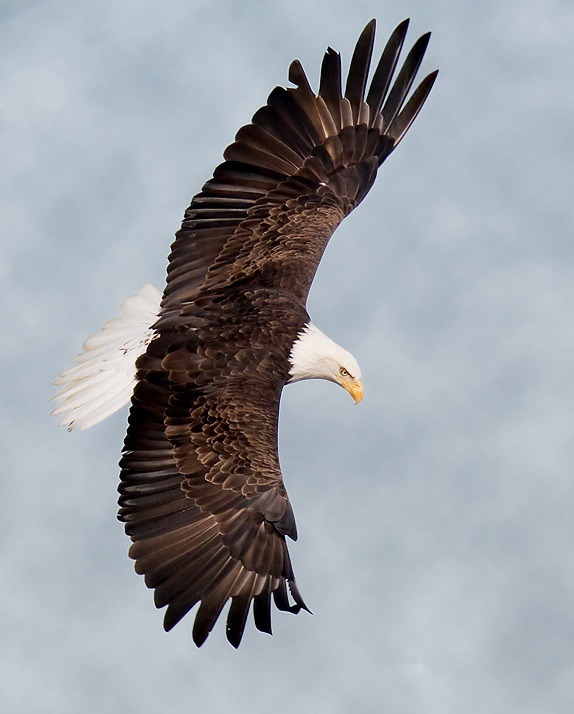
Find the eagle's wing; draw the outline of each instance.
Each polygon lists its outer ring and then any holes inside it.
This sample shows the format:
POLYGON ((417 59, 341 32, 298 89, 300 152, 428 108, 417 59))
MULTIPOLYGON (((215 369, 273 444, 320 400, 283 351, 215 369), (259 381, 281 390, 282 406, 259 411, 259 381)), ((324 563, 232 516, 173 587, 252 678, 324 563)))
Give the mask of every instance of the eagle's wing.
POLYGON ((306 607, 297 589, 284 537, 296 538, 295 519, 281 478, 277 448, 277 430, 280 390, 273 366, 255 347, 251 353, 233 355, 226 361, 222 355, 200 355, 193 334, 175 341, 172 332, 153 340, 146 354, 138 362, 138 381, 134 394, 122 462, 119 515, 134 543, 129 553, 149 587, 155 589, 156 607, 168 606, 163 624, 167 631, 201 600, 192 633, 197 646, 205 641, 227 600, 232 600, 227 619, 227 638, 235 647, 239 646, 252 601, 256 628, 271 633, 271 597, 279 609, 295 612, 306 607), (295 603, 289 603, 288 590, 295 603))
POLYGON ((224 154, 225 160, 191 203, 171 250, 161 324, 166 324, 201 292, 209 292, 239 280, 289 288, 303 303, 329 237, 341 219, 363 199, 375 179, 377 168, 394 150, 421 109, 438 73, 429 74, 406 101, 431 35, 426 33, 416 42, 390 87, 408 26, 408 19, 399 25, 391 35, 375 71, 365 100, 365 91, 374 41, 375 21, 369 23, 359 38, 350 66, 345 92, 341 92, 341 56, 329 47, 323 61, 318 95, 314 94, 298 60, 291 65, 289 76, 297 88, 276 87, 250 124, 242 128, 224 154), (297 230, 304 221, 311 227, 304 235, 297 230), (319 237, 309 240, 318 231, 319 237))

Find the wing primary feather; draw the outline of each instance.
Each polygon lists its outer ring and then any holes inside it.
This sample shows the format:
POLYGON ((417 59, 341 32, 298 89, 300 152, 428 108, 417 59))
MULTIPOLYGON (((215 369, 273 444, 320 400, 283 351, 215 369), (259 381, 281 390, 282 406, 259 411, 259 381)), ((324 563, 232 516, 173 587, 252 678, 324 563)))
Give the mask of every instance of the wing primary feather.
POLYGON ((304 91, 309 94, 313 94, 310 84, 303 68, 299 60, 294 60, 289 67, 288 77, 290 82, 291 82, 304 91))
POLYGON ((430 92, 438 74, 438 70, 435 70, 422 81, 389 128, 389 133, 394 139, 394 147, 396 147, 412 124, 420 111, 425 102, 427 97, 430 92))
POLYGON ((319 95, 324 101, 329 111, 338 132, 342 127, 341 104, 342 97, 341 88, 341 59, 339 53, 329 47, 324 56, 321 68, 319 91, 319 95))
POLYGON ((397 26, 391 35, 382 53, 371 82, 366 101, 370 108, 371 121, 379 113, 393 76, 407 32, 410 20, 407 18, 397 26))
POLYGON ((294 579, 289 579, 288 584, 289 590, 296 604, 295 609, 292 610, 297 613, 301 608, 310 614, 314 614, 312 612, 305 603, 302 597, 294 579))
MULTIPOLYGON (((195 619, 192 634, 195 644, 199 647, 204 643, 207 637, 213 628, 223 608, 229 597, 229 587, 227 583, 222 583, 222 586, 212 593, 208 599, 203 599, 195 619)), ((257 587, 258 576, 254 574, 252 589, 249 596, 248 608, 251 598, 251 594, 257 587)), ((243 629, 240 633, 236 633, 237 645, 233 646, 238 646, 241 640, 243 629)), ((232 645, 233 642, 228 633, 228 639, 232 645)))
POLYGON ((293 606, 289 602, 286 585, 283 579, 280 584, 273 592, 273 596, 276 607, 281 611, 293 612, 293 606))
POLYGON ((352 57, 346 84, 345 96, 350 102, 352 108, 354 123, 357 123, 363 101, 366 84, 373 50, 376 22, 373 18, 365 27, 358 40, 352 57))
POLYGON ((233 597, 226 622, 226 636, 231 645, 237 649, 241 643, 253 595, 253 591, 258 579, 256 574, 253 572, 249 586, 244 588, 239 594, 233 597))
POLYGON ((253 615, 256 628, 261 631, 272 635, 271 610, 271 585, 268 578, 263 589, 253 600, 253 615))
POLYGON ((383 133, 396 117, 412 85, 425 53, 431 34, 430 32, 423 35, 415 42, 398 74, 396 79, 389 93, 389 96, 382 109, 383 127, 383 133))

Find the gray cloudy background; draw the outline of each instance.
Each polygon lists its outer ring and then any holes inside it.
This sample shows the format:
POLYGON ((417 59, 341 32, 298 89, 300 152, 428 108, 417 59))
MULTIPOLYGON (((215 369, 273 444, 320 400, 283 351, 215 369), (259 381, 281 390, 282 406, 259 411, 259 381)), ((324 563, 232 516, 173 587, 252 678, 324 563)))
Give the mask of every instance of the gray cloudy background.
POLYGON ((384 712, 388 714, 571 713, 574 709, 574 482, 574 325, 573 157, 574 5, 570 0, 392 1, 291 0, 287 2, 142 0, 1 1, 0 32, 3 287, 2 532, 2 711, 19 713, 136 712, 384 712), (166 636, 148 591, 126 556, 128 541, 115 517, 117 470, 127 410, 88 432, 68 434, 47 417, 51 381, 69 362, 85 337, 113 315, 121 300, 148 280, 162 285, 169 246, 190 198, 210 175, 238 127, 247 122, 275 85, 286 83, 288 63, 298 56, 315 86, 323 50, 331 43, 348 63, 357 34, 371 17, 378 18, 377 49, 404 16, 413 17, 409 41, 431 28, 433 35, 423 71, 442 70, 427 104, 403 144, 385 165, 367 201, 340 227, 320 267, 309 305, 315 323, 354 353, 362 364, 368 395, 356 409, 344 392, 327 383, 302 383, 286 390, 282 406, 281 459, 301 536, 291 549, 299 585, 315 616, 275 613, 273 639, 249 626, 239 652, 227 645, 222 621, 200 651, 192 644, 190 617, 166 636))

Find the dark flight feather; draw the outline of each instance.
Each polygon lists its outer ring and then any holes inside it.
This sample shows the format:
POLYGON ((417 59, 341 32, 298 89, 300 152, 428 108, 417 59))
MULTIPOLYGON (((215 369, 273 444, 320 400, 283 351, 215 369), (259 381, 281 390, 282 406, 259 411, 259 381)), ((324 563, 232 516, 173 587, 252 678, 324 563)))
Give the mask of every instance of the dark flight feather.
POLYGON ((429 74, 407 100, 428 43, 428 34, 416 42, 393 84, 393 78, 409 21, 399 24, 385 47, 365 98, 374 43, 375 20, 364 28, 353 54, 343 96, 340 56, 329 47, 322 62, 318 96, 314 94, 300 62, 292 62, 288 75, 295 88, 275 88, 250 124, 240 129, 221 163, 188 208, 170 253, 167 280, 154 338, 137 364, 137 375, 121 466, 119 517, 134 542, 129 552, 148 586, 155 589, 155 605, 167 608, 163 625, 167 631, 198 604, 192 636, 197 645, 203 644, 229 600, 226 631, 230 644, 239 647, 251 607, 257 629, 271 633, 271 601, 280 610, 296 613, 306 607, 295 580, 285 539, 297 537, 296 524, 280 471, 277 446, 278 413, 281 390, 289 378, 291 347, 309 318, 304 304, 324 249, 339 222, 361 202, 375 180, 379 166, 398 144, 424 104, 437 73, 429 74))
POLYGON ((390 125, 398 113, 413 83, 423 58, 430 39, 430 33, 427 33, 418 39, 409 53, 391 89, 387 100, 382 108, 383 130, 390 125))
POLYGON ((398 25, 391 35, 384 49, 374 74, 366 101, 370 108, 371 116, 372 120, 370 125, 373 125, 375 117, 379 113, 392 79, 406 35, 410 21, 407 19, 398 25))
POLYGON ((360 124, 360 113, 365 91, 374 44, 375 28, 375 20, 371 20, 364 29, 359 38, 352 57, 347 80, 345 92, 345 96, 349 101, 352 107, 353 119, 355 124, 360 124))

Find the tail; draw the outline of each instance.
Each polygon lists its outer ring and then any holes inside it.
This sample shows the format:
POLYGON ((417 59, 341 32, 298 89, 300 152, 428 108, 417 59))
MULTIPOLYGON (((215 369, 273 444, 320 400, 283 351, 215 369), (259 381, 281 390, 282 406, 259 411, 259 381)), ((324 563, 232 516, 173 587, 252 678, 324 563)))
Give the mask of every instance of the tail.
POLYGON ((83 351, 75 357, 74 364, 62 373, 53 383, 61 389, 51 400, 59 403, 52 411, 52 415, 62 417, 58 425, 66 425, 68 429, 85 429, 100 422, 130 401, 135 383, 136 363, 139 356, 144 353, 154 334, 152 327, 159 311, 161 295, 152 284, 147 283, 139 289, 137 293, 125 299, 119 309, 119 316, 106 322, 99 331, 83 341, 83 351))

